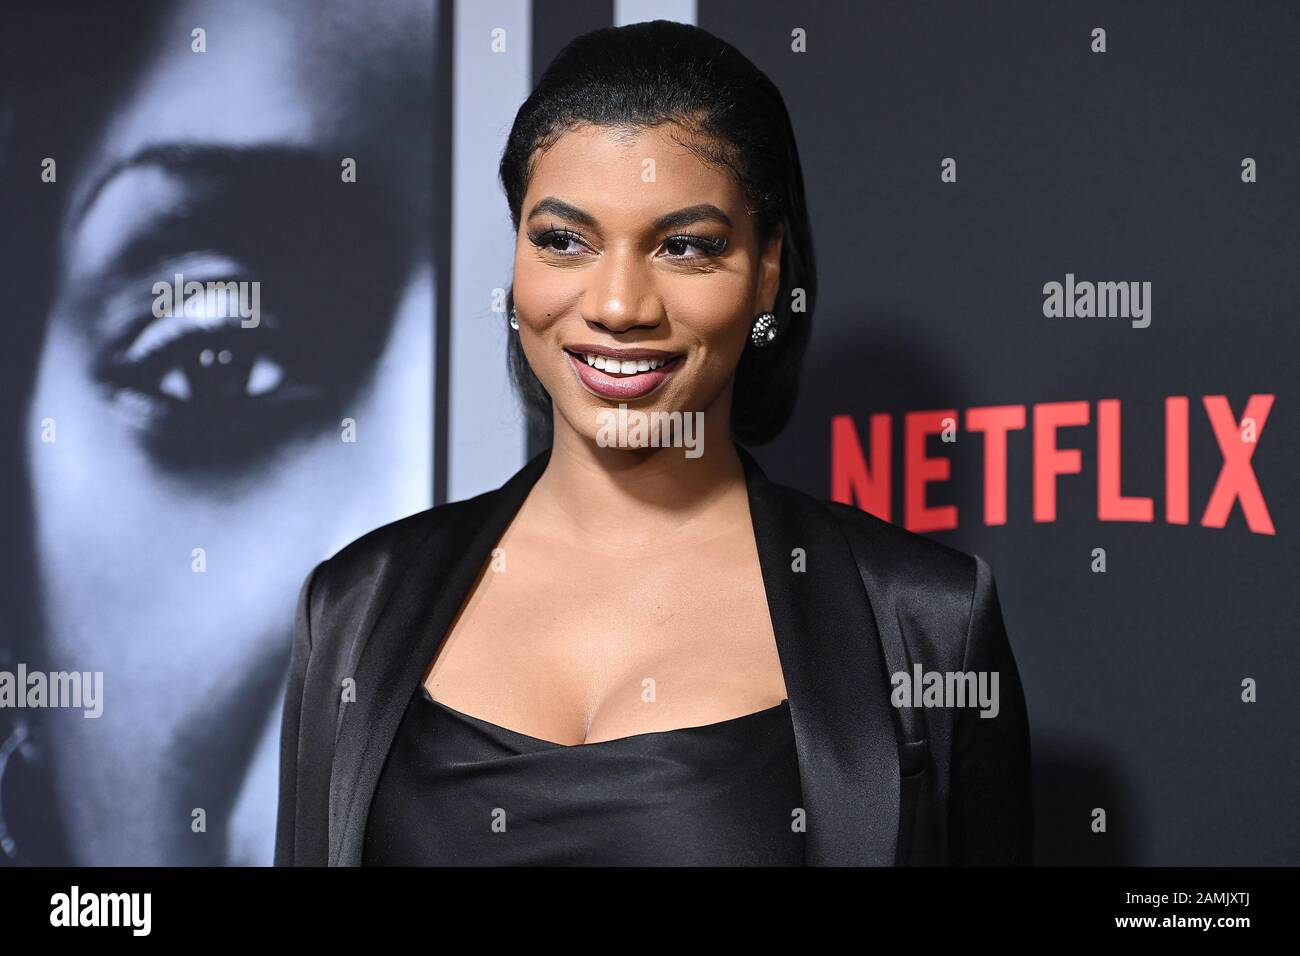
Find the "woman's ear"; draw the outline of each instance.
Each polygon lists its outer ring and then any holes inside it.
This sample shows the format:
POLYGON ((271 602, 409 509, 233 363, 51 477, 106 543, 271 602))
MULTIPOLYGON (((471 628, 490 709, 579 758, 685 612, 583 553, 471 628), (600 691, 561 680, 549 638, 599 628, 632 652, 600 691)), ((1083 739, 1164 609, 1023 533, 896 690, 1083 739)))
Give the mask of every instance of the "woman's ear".
POLYGON ((774 302, 780 285, 781 271, 781 262, 784 233, 784 225, 780 223, 761 251, 759 278, 759 290, 758 301, 764 311, 776 312, 778 303, 774 302))

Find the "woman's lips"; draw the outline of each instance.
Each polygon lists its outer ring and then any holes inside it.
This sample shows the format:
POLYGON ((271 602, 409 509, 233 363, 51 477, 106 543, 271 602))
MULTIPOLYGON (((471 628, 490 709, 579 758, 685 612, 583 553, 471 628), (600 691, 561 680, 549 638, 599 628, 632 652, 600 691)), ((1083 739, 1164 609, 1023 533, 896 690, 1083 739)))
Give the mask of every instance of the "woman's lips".
POLYGON ((574 354, 566 349, 565 353, 579 379, 589 390, 602 397, 614 399, 629 399, 642 397, 656 390, 674 373, 681 363, 682 356, 676 356, 658 368, 632 374, 612 374, 588 364, 583 356, 574 354))

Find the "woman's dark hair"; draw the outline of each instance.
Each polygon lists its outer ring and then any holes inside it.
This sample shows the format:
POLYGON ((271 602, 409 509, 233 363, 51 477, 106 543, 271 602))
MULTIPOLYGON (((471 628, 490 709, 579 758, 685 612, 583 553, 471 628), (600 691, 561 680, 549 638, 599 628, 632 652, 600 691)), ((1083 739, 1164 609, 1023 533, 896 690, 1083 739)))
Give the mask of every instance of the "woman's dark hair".
MULTIPOLYGON (((749 201, 762 247, 779 226, 784 228, 780 282, 775 307, 779 330, 776 339, 759 350, 747 342, 736 372, 731 428, 735 441, 756 445, 774 438, 791 418, 816 298, 815 265, 800 162, 790 118, 779 90, 754 64, 730 44, 698 27, 662 20, 595 30, 573 39, 555 58, 517 114, 498 168, 516 235, 520 226, 522 201, 538 155, 574 127, 588 124, 640 130, 674 122, 693 134, 685 145, 706 162, 729 169, 749 201)), ((551 399, 529 366, 517 333, 508 335, 510 372, 533 427, 548 435, 552 422, 551 399)), ((507 293, 507 315, 514 304, 513 288, 507 293)))

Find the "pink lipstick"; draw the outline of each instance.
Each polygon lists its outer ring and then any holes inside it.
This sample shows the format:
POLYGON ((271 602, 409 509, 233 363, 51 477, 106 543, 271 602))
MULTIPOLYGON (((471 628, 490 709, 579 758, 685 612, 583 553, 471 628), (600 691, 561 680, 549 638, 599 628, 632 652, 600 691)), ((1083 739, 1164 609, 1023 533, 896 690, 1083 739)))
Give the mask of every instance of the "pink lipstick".
POLYGON ((588 344, 565 346, 566 355, 577 376, 584 386, 601 397, 613 399, 631 399, 643 397, 658 389, 680 366, 683 355, 659 350, 638 348, 620 349, 588 344))

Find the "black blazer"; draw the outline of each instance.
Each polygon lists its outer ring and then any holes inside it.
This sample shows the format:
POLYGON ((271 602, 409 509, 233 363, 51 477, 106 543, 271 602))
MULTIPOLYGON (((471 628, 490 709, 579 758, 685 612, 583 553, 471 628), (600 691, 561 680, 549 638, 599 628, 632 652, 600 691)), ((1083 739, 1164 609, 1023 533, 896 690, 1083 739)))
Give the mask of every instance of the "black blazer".
MULTIPOLYGON (((819 499, 772 481, 740 445, 758 552, 793 724, 807 822, 806 845, 808 865, 1025 864, 1032 862, 1029 731, 1023 694, 989 567, 983 560, 914 534, 851 506, 819 499), (923 671, 998 671, 1000 714, 981 718, 978 708, 894 707, 890 674, 923 671), (807 570, 792 570, 793 550, 804 549, 807 570)), ((299 593, 283 717, 275 865, 359 866, 371 798, 405 708, 483 565, 545 467, 550 452, 542 452, 496 490, 423 511, 369 532, 311 570, 299 593)))

